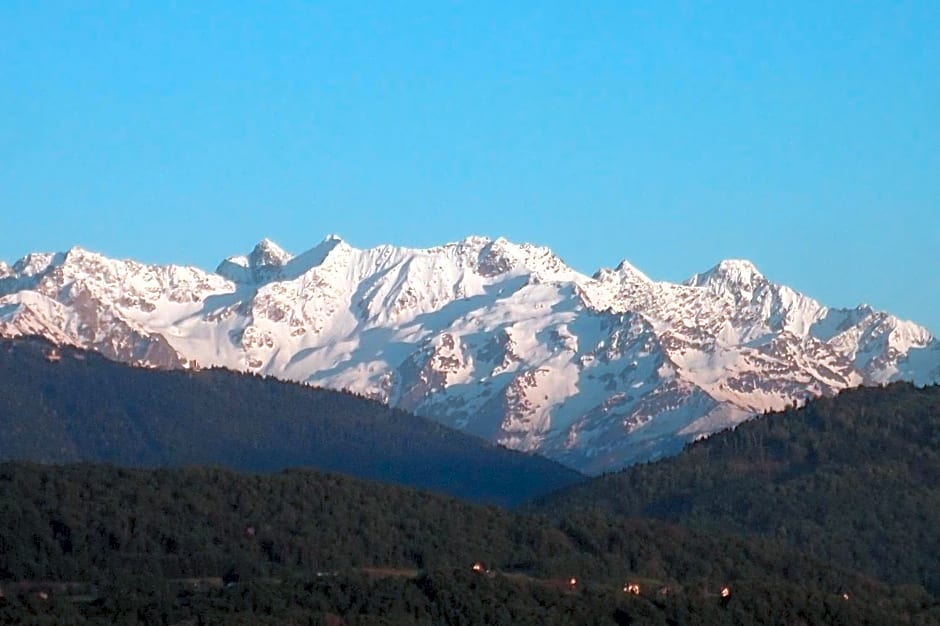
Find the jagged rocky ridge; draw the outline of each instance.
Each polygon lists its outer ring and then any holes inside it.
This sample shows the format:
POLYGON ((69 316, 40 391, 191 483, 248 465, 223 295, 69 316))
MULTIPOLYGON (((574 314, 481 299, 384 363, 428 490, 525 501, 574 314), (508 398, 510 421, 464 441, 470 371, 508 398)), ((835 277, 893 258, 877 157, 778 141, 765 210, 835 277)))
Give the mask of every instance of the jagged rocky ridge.
POLYGON ((755 414, 854 386, 900 380, 922 383, 940 381, 940 343, 925 328, 868 307, 836 310, 766 278, 748 261, 728 260, 680 284, 654 281, 625 262, 589 277, 573 270, 547 248, 477 237, 423 250, 384 246, 361 251, 332 235, 312 249, 295 257, 265 239, 247 255, 228 258, 212 273, 191 267, 150 265, 112 259, 78 248, 57 254, 33 254, 0 269, 0 335, 37 334, 60 343, 92 348, 111 358, 138 365, 164 368, 220 366, 357 392, 517 449, 535 451, 592 474, 676 452, 688 441, 742 421, 755 414))

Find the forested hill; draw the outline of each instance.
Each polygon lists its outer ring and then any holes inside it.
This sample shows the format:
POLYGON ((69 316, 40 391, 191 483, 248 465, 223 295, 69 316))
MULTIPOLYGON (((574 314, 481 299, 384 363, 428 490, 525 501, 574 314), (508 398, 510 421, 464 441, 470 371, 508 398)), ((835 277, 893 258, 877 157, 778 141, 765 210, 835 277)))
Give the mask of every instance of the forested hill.
POLYGON ((580 474, 543 458, 511 451, 418 417, 358 396, 222 370, 198 371, 163 371, 134 368, 107 360, 96 353, 54 346, 40 339, 0 339, 0 459, 60 463, 94 461, 144 467, 211 464, 252 471, 274 471, 289 467, 305 466, 428 489, 480 502, 511 505, 580 480, 580 474))
POLYGON ((940 591, 940 386, 921 388, 899 382, 883 388, 861 388, 843 392, 834 398, 813 400, 803 408, 764 416, 690 446, 681 455, 599 478, 543 499, 535 509, 555 514, 592 511, 665 520, 698 529, 750 533, 783 542, 815 556, 895 582, 923 584, 935 593, 940 591))
POLYGON ((216 468, 141 470, 87 465, 57 466, 0 463, 0 620, 57 623, 191 623, 436 624, 575 624, 908 623, 935 624, 940 617, 935 599, 915 589, 894 589, 769 541, 688 530, 657 522, 586 514, 553 521, 401 488, 300 469, 265 475, 247 475, 216 468), (641 585, 638 597, 624 592, 626 582, 641 585), (474 562, 480 562, 489 574, 470 572, 474 562), (722 599, 721 588, 728 587, 731 595, 722 599))

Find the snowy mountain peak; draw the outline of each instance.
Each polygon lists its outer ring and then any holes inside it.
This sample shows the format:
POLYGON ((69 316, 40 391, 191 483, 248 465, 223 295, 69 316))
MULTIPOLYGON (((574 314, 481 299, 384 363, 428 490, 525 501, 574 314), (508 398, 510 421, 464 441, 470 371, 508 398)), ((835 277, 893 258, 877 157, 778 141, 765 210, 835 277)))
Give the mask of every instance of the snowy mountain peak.
POLYGON ((293 279, 324 263, 335 251, 340 252, 354 250, 343 239, 336 235, 329 235, 314 247, 292 258, 285 267, 283 275, 288 279, 293 279))
POLYGON ((453 245, 463 245, 467 247, 480 248, 489 244, 493 241, 490 237, 479 235, 470 235, 453 245))
POLYGON ((648 283, 653 282, 647 275, 634 266, 624 258, 612 271, 608 268, 601 268, 592 276, 596 280, 612 280, 615 276, 617 281, 622 283, 633 282, 648 283))
POLYGON ((480 254, 479 270, 481 275, 490 277, 507 273, 525 273, 542 280, 573 279, 576 273, 561 260, 550 248, 527 243, 516 244, 502 237, 488 242, 484 237, 473 241, 478 242, 485 242, 480 254))
POLYGON ((44 272, 52 266, 61 264, 66 255, 62 253, 30 253, 17 261, 13 266, 13 272, 20 277, 24 278, 28 278, 36 276, 44 272))
POLYGON ((766 282, 766 279, 751 261, 740 259, 725 259, 704 273, 696 274, 685 281, 685 285, 696 287, 707 287, 727 289, 756 287, 759 283, 766 282))
POLYGON ((66 264, 76 266, 88 263, 96 263, 109 260, 105 256, 99 253, 88 250, 80 246, 73 246, 63 255, 56 261, 54 261, 52 265, 66 264))
POLYGON ((270 239, 264 238, 256 244, 248 255, 239 255, 226 258, 216 269, 216 273, 236 283, 262 283, 278 277, 282 269, 293 257, 270 239))
POLYGON ((264 237, 253 249, 249 256, 249 264, 253 267, 282 267, 293 257, 270 239, 264 237))

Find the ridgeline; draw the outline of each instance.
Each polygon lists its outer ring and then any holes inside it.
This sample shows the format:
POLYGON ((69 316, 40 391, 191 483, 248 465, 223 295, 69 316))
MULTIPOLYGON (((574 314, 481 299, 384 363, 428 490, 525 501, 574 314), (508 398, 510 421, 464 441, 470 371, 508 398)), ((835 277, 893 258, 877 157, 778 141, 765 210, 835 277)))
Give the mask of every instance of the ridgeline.
POLYGON ((940 592, 940 386, 918 388, 903 382, 880 388, 860 388, 812 401, 802 408, 766 415, 694 444, 678 456, 607 475, 542 499, 533 509, 558 516, 591 511, 609 515, 657 519, 708 532, 726 532, 769 539, 813 556, 898 584, 922 585, 935 594, 940 592))
POLYGON ((135 368, 107 360, 97 353, 64 347, 57 348, 42 339, 0 339, 0 459, 60 463, 83 461, 142 467, 217 465, 245 471, 276 471, 291 467, 308 467, 428 489, 478 502, 510 506, 584 479, 580 474, 542 457, 515 452, 359 396, 218 369, 202 371, 165 371, 135 368))

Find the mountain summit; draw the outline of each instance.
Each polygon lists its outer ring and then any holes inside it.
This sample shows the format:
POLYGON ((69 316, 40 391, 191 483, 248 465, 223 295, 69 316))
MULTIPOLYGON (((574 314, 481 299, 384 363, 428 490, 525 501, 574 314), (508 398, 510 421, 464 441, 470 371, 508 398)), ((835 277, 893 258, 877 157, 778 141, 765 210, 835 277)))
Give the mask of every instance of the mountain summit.
POLYGON ((296 257, 265 238, 247 254, 227 258, 213 274, 193 267, 141 265, 75 249, 63 254, 33 254, 0 269, 0 335, 40 334, 56 342, 96 349, 114 360, 161 368, 219 366, 360 393, 520 450, 539 452, 585 472, 599 472, 677 452, 687 442, 761 413, 854 386, 904 380, 925 383, 940 380, 940 343, 924 328, 870 308, 834 309, 766 278, 749 261, 727 260, 681 284, 654 281, 625 261, 615 269, 600 269, 592 278, 573 270, 548 248, 477 236, 424 250, 385 245, 363 251, 333 235, 296 257))

